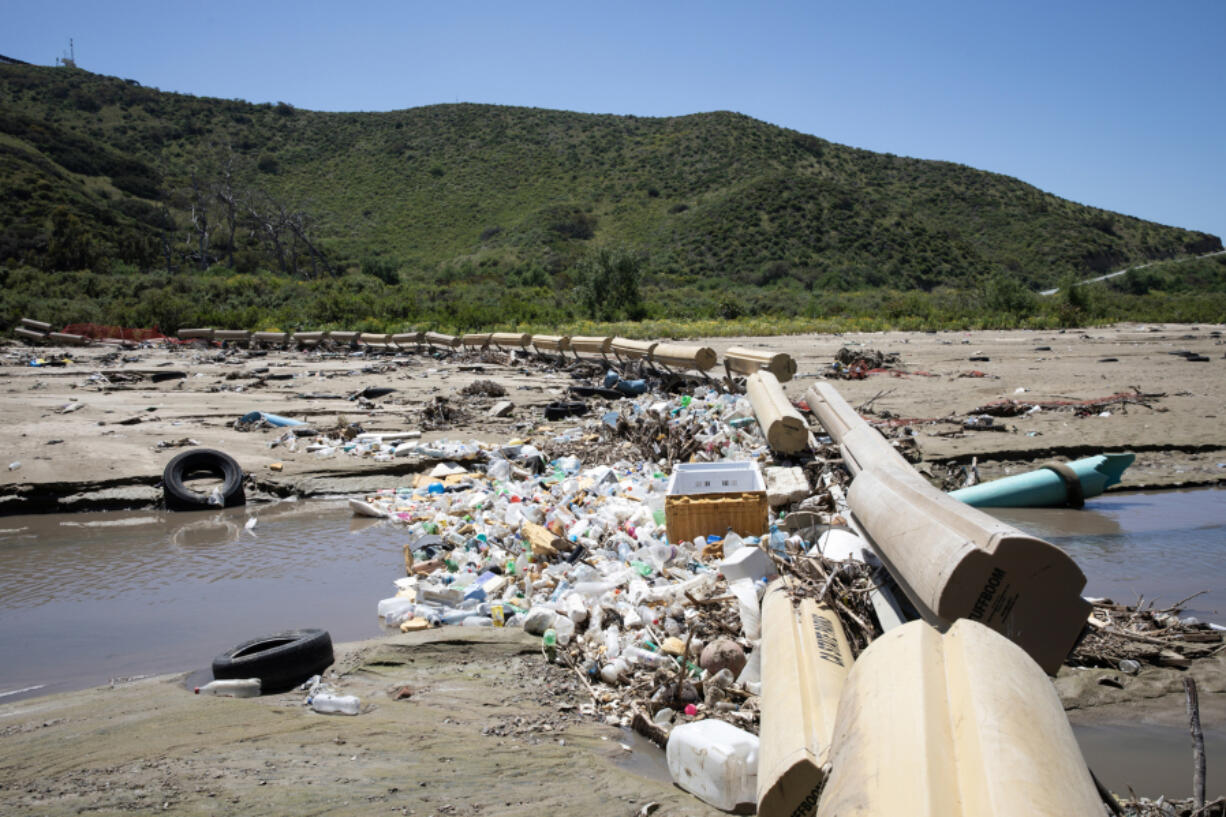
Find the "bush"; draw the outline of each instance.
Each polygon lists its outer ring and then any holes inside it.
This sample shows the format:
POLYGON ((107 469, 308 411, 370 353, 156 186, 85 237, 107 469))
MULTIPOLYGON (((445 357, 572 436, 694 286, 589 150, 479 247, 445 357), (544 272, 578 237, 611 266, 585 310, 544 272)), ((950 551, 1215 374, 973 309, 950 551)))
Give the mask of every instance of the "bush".
POLYGON ((564 207, 560 206, 549 209, 546 213, 548 228, 554 233, 563 237, 581 240, 594 238, 597 219, 576 207, 564 207))
POLYGON ((1035 295, 1029 290, 1015 277, 999 272, 987 281, 984 294, 985 304, 989 312, 1016 316, 1033 315, 1037 307, 1035 295))
POLYGON ((279 162, 276 157, 270 154, 262 154, 257 163, 257 168, 260 172, 275 175, 280 171, 279 162))
POLYGON ((616 320, 624 317, 633 320, 641 320, 646 314, 640 290, 641 271, 643 264, 642 257, 625 250, 602 248, 583 259, 578 268, 580 299, 587 315, 594 320, 616 320))
POLYGON ((371 257, 366 257, 361 260, 361 273, 375 277, 389 285, 395 285, 399 283, 400 279, 398 264, 390 259, 371 257))

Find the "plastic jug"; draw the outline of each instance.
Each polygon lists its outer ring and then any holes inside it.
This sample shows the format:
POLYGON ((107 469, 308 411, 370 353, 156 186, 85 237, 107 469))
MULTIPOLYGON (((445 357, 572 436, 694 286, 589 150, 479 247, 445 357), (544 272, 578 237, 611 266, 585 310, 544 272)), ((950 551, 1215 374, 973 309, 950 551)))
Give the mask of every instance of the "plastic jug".
POLYGON ((676 726, 670 733, 666 751, 668 768, 675 783, 709 804, 724 811, 733 811, 746 804, 756 806, 757 771, 759 742, 758 737, 723 721, 709 719, 676 726))

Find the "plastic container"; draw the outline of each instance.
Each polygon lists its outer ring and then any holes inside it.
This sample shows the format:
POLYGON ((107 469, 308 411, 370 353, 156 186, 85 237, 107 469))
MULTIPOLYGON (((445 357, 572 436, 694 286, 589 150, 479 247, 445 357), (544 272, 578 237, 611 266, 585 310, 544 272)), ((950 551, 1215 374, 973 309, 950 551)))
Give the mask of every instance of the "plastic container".
POLYGON ((724 811, 753 811, 756 804, 757 768, 759 744, 758 737, 722 721, 709 719, 675 726, 670 733, 666 751, 668 767, 674 783, 709 804, 724 811))
POLYGON ((259 697, 261 690, 261 681, 258 677, 248 679, 231 679, 215 680, 195 689, 196 694, 224 697, 244 698, 259 697))
POLYGON ((359 714, 361 704, 358 696, 348 695, 340 695, 329 692, 317 692, 308 699, 308 703, 315 712, 326 714, 332 714, 355 715, 359 714))

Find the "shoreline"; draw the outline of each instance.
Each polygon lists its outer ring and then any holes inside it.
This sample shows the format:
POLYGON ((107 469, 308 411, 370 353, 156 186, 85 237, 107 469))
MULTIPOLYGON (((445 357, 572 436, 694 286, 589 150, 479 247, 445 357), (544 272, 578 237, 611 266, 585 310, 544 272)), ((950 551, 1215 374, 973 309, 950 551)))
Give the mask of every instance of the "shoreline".
MULTIPOLYGON (((225 811, 255 814, 312 813, 368 815, 373 805, 402 813, 539 814, 546 808, 568 813, 632 813, 658 802, 661 814, 720 814, 668 782, 660 749, 590 710, 586 689, 571 671, 542 659, 538 639, 519 631, 450 627, 334 645, 337 661, 324 675, 340 692, 359 696, 363 712, 355 717, 318 715, 304 705, 304 692, 293 691, 246 700, 192 695, 185 672, 117 681, 109 685, 0 704, 0 734, 7 747, 0 803, 8 814, 43 814, 52 811, 167 811, 194 816, 225 811)), ((1186 730, 1180 694, 1164 694, 1133 701, 1066 710, 1073 725, 1100 727, 1133 725, 1186 730)), ((1202 722, 1209 731, 1226 725, 1226 696, 1202 685, 1202 722)))
MULTIPOLYGON (((581 679, 540 657, 539 640, 523 633, 453 627, 337 644, 336 687, 369 705, 359 717, 323 716, 304 709, 301 692, 239 700, 195 697, 182 684, 190 673, 176 673, 12 701, 0 700, 0 732, 7 744, 0 798, 4 812, 168 810, 187 815, 226 812, 369 814, 372 807, 411 813, 633 813, 655 801, 663 814, 718 814, 657 775, 660 757, 593 710, 581 679)), ((544 424, 542 408, 576 382, 599 380, 599 365, 582 381, 540 359, 509 365, 494 356, 256 354, 186 347, 132 350, 85 349, 60 370, 15 365, 11 346, 0 369, 0 394, 11 420, 3 433, 18 468, 0 472, 0 514, 11 516, 39 507, 53 513, 96 505, 156 508, 162 470, 183 444, 227 451, 251 477, 248 500, 363 493, 402 485, 437 462, 419 455, 382 463, 340 453, 327 460, 272 444, 285 430, 236 431, 233 420, 254 409, 308 419, 322 430, 357 422, 368 432, 421 429, 441 397, 459 414, 442 429, 424 429, 423 440, 544 440, 582 421, 544 424), (494 398, 464 396, 462 389, 478 380, 495 380, 513 404, 510 417, 488 418, 494 398), (371 386, 396 389, 377 400, 345 399, 371 386), (183 374, 153 383, 146 372, 183 374)), ((892 370, 835 384, 848 401, 873 419, 924 418, 904 424, 922 469, 938 480, 975 458, 983 478, 1050 458, 1052 451, 1141 450, 1119 492, 1226 484, 1226 427, 1216 415, 1226 398, 1221 331, 1187 327, 1140 333, 1125 325, 1101 337, 1038 332, 922 333, 710 340, 719 351, 735 344, 791 353, 800 374, 784 388, 795 402, 845 345, 900 355, 892 370), (962 423, 984 406, 1008 399, 1079 404, 1130 391, 1146 399, 1092 412, 1048 408, 1003 418, 1001 431, 978 430, 962 423), (1196 364, 1169 354, 1175 347, 1196 349, 1212 360, 1196 364), (1132 360, 1116 370, 1103 357, 1132 360)), ((1179 682, 1190 673, 1201 683, 1202 719, 1210 730, 1226 727, 1226 656, 1218 655, 1187 671, 1150 666, 1133 679, 1112 670, 1063 670, 1055 682, 1073 724, 1179 723, 1179 682)))

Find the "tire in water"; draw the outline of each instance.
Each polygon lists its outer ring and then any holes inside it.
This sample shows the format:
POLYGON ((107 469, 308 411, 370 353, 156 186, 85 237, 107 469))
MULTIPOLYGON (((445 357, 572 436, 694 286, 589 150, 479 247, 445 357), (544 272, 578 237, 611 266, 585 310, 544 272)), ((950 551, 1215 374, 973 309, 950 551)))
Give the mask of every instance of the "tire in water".
POLYGON ((223 452, 211 449, 200 448, 182 452, 170 460, 163 473, 163 490, 167 507, 172 510, 196 510, 210 508, 209 496, 192 490, 184 484, 185 479, 197 474, 209 474, 224 480, 220 490, 225 508, 245 505, 245 496, 243 488, 243 471, 235 460, 223 452))

